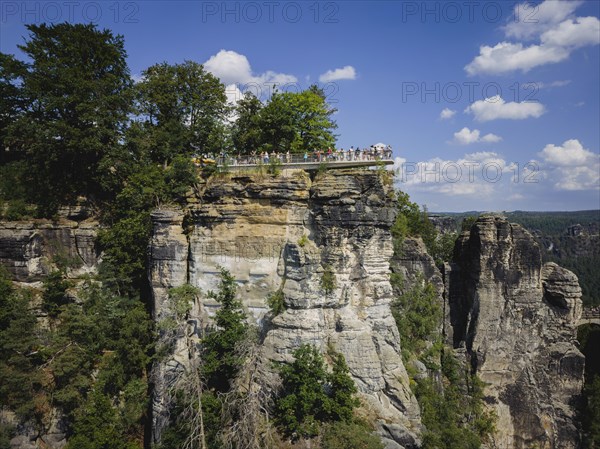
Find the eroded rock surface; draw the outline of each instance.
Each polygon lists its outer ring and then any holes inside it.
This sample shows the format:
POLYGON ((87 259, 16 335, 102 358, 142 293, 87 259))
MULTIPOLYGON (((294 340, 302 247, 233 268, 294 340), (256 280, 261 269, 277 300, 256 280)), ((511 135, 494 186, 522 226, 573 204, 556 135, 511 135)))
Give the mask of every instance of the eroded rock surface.
POLYGON ((508 223, 504 218, 488 216, 479 219, 469 232, 463 233, 458 240, 450 280, 449 305, 454 347, 466 349, 472 365, 486 385, 487 402, 498 414, 497 433, 491 446, 500 449, 523 449, 533 447, 544 449, 574 449, 579 447, 580 437, 575 416, 575 404, 583 386, 584 358, 575 344, 577 322, 581 314, 581 292, 575 274, 552 263, 542 266, 540 250, 531 235, 520 226, 508 223))
MULTIPOLYGON (((294 349, 304 343, 312 343, 325 350, 329 344, 343 354, 360 391, 381 421, 381 431, 390 447, 417 447, 420 427, 419 408, 410 388, 407 374, 401 359, 399 335, 390 311, 392 292, 389 280, 389 261, 393 252, 390 229, 395 218, 391 190, 374 171, 349 172, 332 170, 313 181, 302 171, 275 178, 253 179, 246 176, 236 176, 224 183, 215 182, 206 186, 201 196, 185 215, 177 211, 160 211, 154 214, 155 231, 151 246, 151 278, 156 316, 160 317, 164 310, 168 289, 188 282, 205 292, 217 287, 219 266, 227 268, 237 280, 241 296, 256 319, 265 329, 264 346, 272 360, 289 360, 294 349), (283 291, 286 310, 275 318, 267 314, 266 296, 279 289, 283 291), (335 287, 330 291, 321 283, 326 269, 335 275, 335 287)), ((157 386, 154 402, 154 438, 159 439, 165 416, 166 379, 170 378, 178 363, 185 363, 184 355, 174 354, 172 360, 158 367, 155 378, 157 386)), ((201 306, 205 315, 211 315, 217 305, 203 298, 201 306)))

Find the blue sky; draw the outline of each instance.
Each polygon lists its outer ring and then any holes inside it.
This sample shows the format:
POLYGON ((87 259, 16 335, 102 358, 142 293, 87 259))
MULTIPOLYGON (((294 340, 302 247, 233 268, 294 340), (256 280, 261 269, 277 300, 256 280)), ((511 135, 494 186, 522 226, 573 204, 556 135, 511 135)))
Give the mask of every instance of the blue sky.
POLYGON ((239 96, 239 90, 252 89, 266 100, 273 82, 282 90, 304 89, 314 82, 322 86, 336 109, 340 147, 365 146, 380 142, 393 145, 398 186, 433 211, 494 210, 571 210, 600 208, 600 87, 600 1, 547 1, 528 4, 499 1, 337 1, 177 2, 147 1, 123 2, 27 2, 3 0, 0 4, 0 51, 20 55, 16 46, 27 34, 25 23, 56 22, 92 22, 124 35, 131 72, 136 78, 147 66, 164 61, 175 63, 188 59, 201 62, 226 84, 232 100, 239 96))

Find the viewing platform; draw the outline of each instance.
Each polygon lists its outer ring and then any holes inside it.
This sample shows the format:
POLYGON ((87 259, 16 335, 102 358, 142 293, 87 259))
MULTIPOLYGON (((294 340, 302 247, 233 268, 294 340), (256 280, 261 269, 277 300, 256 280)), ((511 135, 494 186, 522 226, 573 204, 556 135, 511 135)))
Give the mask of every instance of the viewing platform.
POLYGON ((291 155, 288 157, 281 155, 274 164, 270 158, 268 162, 254 158, 242 158, 240 159, 230 158, 225 161, 221 158, 216 161, 217 167, 237 171, 255 169, 261 167, 270 167, 275 166, 282 170, 293 169, 300 169, 308 171, 318 170, 322 167, 329 169, 336 169, 353 168, 394 165, 394 160, 390 157, 350 157, 350 156, 330 158, 323 156, 320 161, 313 157, 304 159, 302 155, 291 155))
POLYGON ((585 324, 591 324, 600 325, 600 308, 584 308, 582 315, 578 323, 578 326, 585 324))

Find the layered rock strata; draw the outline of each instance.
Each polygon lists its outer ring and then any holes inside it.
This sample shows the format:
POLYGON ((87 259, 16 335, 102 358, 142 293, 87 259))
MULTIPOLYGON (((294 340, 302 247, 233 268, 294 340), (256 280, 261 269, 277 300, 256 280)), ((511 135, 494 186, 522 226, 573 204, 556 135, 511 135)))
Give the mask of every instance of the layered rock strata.
MULTIPOLYGON (((265 332, 264 345, 270 358, 277 361, 290 360, 292 351, 303 343, 313 343, 325 351, 330 345, 344 355, 351 373, 364 399, 379 419, 381 433, 390 448, 416 447, 420 422, 418 405, 409 387, 409 380, 400 355, 399 335, 390 310, 392 292, 389 277, 389 261, 393 252, 390 229, 395 218, 392 191, 375 171, 333 171, 317 176, 313 182, 306 173, 299 171, 280 177, 253 178, 248 176, 235 176, 226 182, 214 181, 205 187, 197 203, 185 215, 179 211, 158 211, 153 215, 155 230, 151 246, 151 282, 157 320, 165 313, 169 289, 188 282, 206 292, 217 287, 219 267, 226 267, 237 280, 241 297, 265 332), (286 311, 275 317, 268 315, 265 301, 268 295, 280 289, 283 293, 286 311), (323 283, 325 271, 333 273, 334 281, 329 287, 323 283)), ((155 439, 159 438, 165 415, 167 385, 178 365, 185 362, 185 354, 174 354, 172 359, 157 368, 155 379, 157 393, 154 398, 155 439)), ((210 316, 217 305, 203 298, 198 315, 210 316)))

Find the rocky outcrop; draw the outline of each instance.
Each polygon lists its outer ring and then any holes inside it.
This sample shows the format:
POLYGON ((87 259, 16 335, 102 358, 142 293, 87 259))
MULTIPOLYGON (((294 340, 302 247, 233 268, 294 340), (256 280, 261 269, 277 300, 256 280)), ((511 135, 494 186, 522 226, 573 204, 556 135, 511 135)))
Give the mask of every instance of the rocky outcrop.
MULTIPOLYGON (((43 220, 21 221, 0 221, 0 264, 6 268, 14 281, 26 286, 38 286, 46 275, 59 266, 66 268, 70 277, 75 278, 87 273, 95 273, 99 260, 99 253, 95 244, 95 239, 99 225, 95 220, 73 221, 65 218, 87 218, 81 207, 62 210, 63 219, 57 222, 43 220)), ((66 446, 67 425, 59 410, 53 409, 46 414, 42 427, 39 423, 20 422, 13 413, 7 410, 0 411, 0 423, 7 424, 16 429, 16 435, 10 441, 10 449, 61 449, 66 446)), ((38 323, 41 328, 49 328, 47 313, 41 310, 39 298, 35 297, 31 304, 38 318, 38 323)))
MULTIPOLYGON (((242 299, 263 329, 266 353, 273 360, 289 360, 293 350, 303 343, 312 343, 325 350, 330 345, 345 356, 351 373, 364 399, 380 420, 380 430, 389 448, 416 448, 420 427, 419 408, 409 386, 409 380, 401 359, 399 335, 390 311, 392 292, 389 280, 389 261, 393 252, 390 229, 394 219, 391 191, 375 171, 330 171, 311 180, 305 172, 297 171, 276 178, 266 177, 234 176, 226 182, 215 181, 205 186, 197 202, 185 214, 180 211, 158 211, 153 215, 155 230, 151 245, 151 280, 156 317, 164 313, 168 289, 188 282, 206 292, 217 287, 219 266, 227 268, 237 280, 242 299), (274 318, 268 313, 265 300, 268 294, 278 290, 283 292, 286 310, 274 318), (334 286, 327 289, 322 282, 325 270, 334 274, 334 286)), ((154 378, 157 392, 154 398, 155 439, 159 439, 165 415, 167 383, 178 363, 186 362, 175 353, 171 360, 157 367, 154 378)), ((203 296, 200 315, 210 316, 217 305, 203 296)))
POLYGON ((56 223, 43 220, 19 222, 0 221, 0 263, 6 267, 14 280, 29 283, 39 281, 51 271, 52 264, 63 263, 71 267, 80 274, 94 271, 98 263, 99 255, 95 243, 95 239, 99 224, 94 221, 63 221, 56 223))
POLYGON ((575 416, 576 401, 583 384, 584 358, 575 345, 577 321, 581 313, 581 291, 574 274, 551 263, 542 266, 540 250, 531 235, 519 225, 511 224, 504 218, 487 216, 479 219, 468 232, 462 234, 456 244, 454 263, 450 272, 449 298, 451 341, 456 348, 465 348, 473 368, 486 384, 486 402, 498 414, 497 431, 491 447, 502 449, 524 449, 532 447, 543 449, 574 449, 579 447, 579 433, 575 416))

